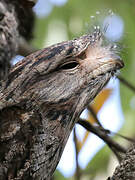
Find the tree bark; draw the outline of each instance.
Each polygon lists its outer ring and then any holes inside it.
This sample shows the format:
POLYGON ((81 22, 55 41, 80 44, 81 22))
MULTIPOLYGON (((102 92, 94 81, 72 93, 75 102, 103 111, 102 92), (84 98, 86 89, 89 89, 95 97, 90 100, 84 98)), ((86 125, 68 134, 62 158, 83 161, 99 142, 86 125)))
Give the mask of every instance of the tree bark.
POLYGON ((0 80, 6 79, 7 76, 10 68, 11 66, 10 62, 12 59, 17 53, 20 42, 20 37, 22 37, 27 40, 30 40, 32 37, 32 32, 34 24, 34 16, 32 10, 29 6, 33 2, 28 0, 23 1, 19 0, 0 0, 0 80))
POLYGON ((15 56, 17 51, 18 45, 18 38, 19 34, 18 29, 18 24, 16 16, 15 9, 14 5, 10 4, 9 6, 6 1, 2 0, 0 2, 0 80, 2 79, 6 79, 7 74, 8 74, 10 67, 10 62, 13 56, 15 56))
POLYGON ((108 178, 108 180, 135 180, 135 144, 133 144, 127 151, 125 155, 125 156, 121 162, 119 166, 117 166, 113 174, 113 176, 108 178))

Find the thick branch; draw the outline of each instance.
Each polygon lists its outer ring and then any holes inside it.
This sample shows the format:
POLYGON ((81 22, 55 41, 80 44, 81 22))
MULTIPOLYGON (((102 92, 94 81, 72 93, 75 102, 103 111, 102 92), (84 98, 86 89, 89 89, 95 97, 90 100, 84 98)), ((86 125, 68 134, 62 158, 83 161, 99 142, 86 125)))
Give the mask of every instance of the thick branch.
POLYGON ((20 37, 23 36, 23 38, 27 40, 31 39, 32 35, 33 28, 34 22, 34 18, 32 10, 29 6, 32 6, 35 2, 32 0, 24 0, 26 1, 18 0, 0 0, 0 80, 2 80, 6 79, 8 73, 10 68, 10 62, 12 59, 17 53, 20 41, 20 37))
POLYGON ((11 3, 7 4, 4 0, 1 0, 0 3, 0 80, 3 79, 5 79, 7 75, 10 68, 10 62, 11 60, 16 54, 18 46, 18 38, 19 34, 18 29, 18 23, 16 14, 14 5, 10 4, 11 3))
POLYGON ((113 176, 108 178, 108 180, 135 180, 135 144, 133 145, 132 145, 131 149, 130 147, 126 154, 125 158, 121 161, 120 165, 116 167, 114 174, 113 172, 113 176))

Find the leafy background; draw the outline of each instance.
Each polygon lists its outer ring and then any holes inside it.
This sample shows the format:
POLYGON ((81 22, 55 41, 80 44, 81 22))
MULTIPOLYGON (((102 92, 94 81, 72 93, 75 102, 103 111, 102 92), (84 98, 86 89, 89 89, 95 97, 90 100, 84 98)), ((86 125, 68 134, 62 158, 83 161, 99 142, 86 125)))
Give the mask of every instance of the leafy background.
MULTIPOLYGON (((101 13, 95 18, 100 19, 107 16, 110 9, 117 15, 121 17, 124 23, 124 34, 120 41, 120 46, 122 47, 121 56, 124 60, 125 68, 121 70, 121 75, 129 82, 135 85, 135 60, 134 62, 135 54, 135 1, 133 0, 73 0, 69 0, 61 5, 55 5, 55 0, 44 0, 44 6, 48 11, 48 15, 40 17, 38 15, 36 18, 34 37, 33 41, 30 43, 37 48, 41 48, 56 42, 54 34, 57 32, 59 37, 59 27, 63 32, 63 36, 60 40, 64 40, 71 39, 75 37, 80 36, 88 30, 87 24, 89 25, 93 23, 91 16, 95 15, 98 10, 101 13), (50 10, 46 3, 50 3, 50 10)), ((84 171, 77 166, 74 176, 68 179, 82 179, 80 180, 94 179, 92 180, 105 179, 107 177, 108 173, 112 174, 112 165, 115 158, 112 154, 110 150, 106 146, 101 149, 89 163, 84 171)), ((131 137, 135 137, 134 129, 135 101, 135 97, 134 93, 128 88, 122 84, 120 84, 120 95, 122 103, 122 107, 124 114, 125 121, 123 126, 120 131, 120 133, 131 137)), ((111 93, 111 89, 106 89, 97 98, 93 106, 97 114, 100 109, 111 93)), ((77 141, 77 146, 79 152, 84 144, 89 134, 88 135, 87 131, 82 142, 77 141)), ((54 176, 54 180, 62 180, 66 179, 57 169, 54 176)), ((128 143, 118 138, 114 138, 119 142, 125 146, 128 143)), ((90 114, 88 120, 92 123, 96 122, 95 121, 90 114)))

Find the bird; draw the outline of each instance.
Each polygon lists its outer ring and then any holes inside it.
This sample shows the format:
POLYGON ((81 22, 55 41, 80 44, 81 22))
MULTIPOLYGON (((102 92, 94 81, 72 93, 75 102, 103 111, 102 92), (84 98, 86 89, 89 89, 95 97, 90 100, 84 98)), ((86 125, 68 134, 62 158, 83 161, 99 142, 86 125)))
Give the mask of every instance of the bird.
POLYGON ((93 32, 71 40, 55 44, 51 46, 35 52, 26 57, 15 65, 10 71, 6 80, 2 82, 2 87, 0 91, 0 172, 0 179, 17 180, 50 180, 56 168, 61 156, 69 136, 81 113, 103 88, 119 69, 123 68, 124 64, 122 60, 117 53, 116 47, 109 43, 104 45, 104 36, 99 27, 94 27, 93 32))

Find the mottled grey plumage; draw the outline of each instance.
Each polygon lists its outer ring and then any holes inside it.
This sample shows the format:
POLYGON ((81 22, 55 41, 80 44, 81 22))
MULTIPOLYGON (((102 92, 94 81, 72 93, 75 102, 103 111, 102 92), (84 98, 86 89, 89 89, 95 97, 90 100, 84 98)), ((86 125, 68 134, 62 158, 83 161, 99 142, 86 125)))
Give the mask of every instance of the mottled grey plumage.
POLYGON ((51 177, 58 163, 68 138, 73 127, 84 108, 89 104, 114 74, 116 70, 123 67, 123 63, 110 46, 104 47, 102 43, 103 36, 98 28, 90 35, 86 35, 73 40, 60 43, 36 52, 27 57, 13 67, 10 72, 6 82, 3 82, 0 97, 0 120, 1 124, 0 129, 0 177, 4 179, 21 180, 23 179, 28 180, 49 180, 51 177))

